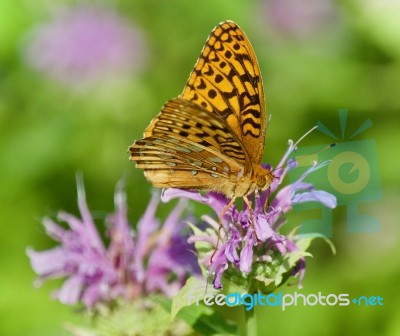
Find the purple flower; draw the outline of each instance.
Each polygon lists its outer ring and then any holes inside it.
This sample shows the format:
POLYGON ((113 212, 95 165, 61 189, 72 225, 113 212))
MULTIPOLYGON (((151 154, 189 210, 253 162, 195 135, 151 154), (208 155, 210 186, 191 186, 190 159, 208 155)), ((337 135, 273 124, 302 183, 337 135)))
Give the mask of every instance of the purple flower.
POLYGON ((45 280, 51 278, 66 278, 60 290, 55 293, 55 297, 65 304, 83 303, 87 307, 92 307, 101 302, 107 302, 120 298, 128 300, 154 293, 162 293, 170 297, 176 294, 183 285, 190 274, 199 274, 199 269, 192 245, 186 242, 188 237, 180 233, 185 224, 179 219, 185 206, 185 201, 181 200, 162 226, 155 217, 155 212, 159 202, 159 194, 154 194, 147 209, 138 224, 136 233, 132 231, 127 218, 126 196, 122 188, 118 188, 115 195, 116 212, 106 217, 107 231, 109 242, 107 247, 100 236, 87 205, 82 184, 78 184, 78 202, 81 218, 62 212, 58 214, 58 219, 68 224, 69 228, 64 228, 50 219, 46 218, 44 224, 46 232, 61 245, 50 250, 38 252, 28 248, 27 252, 34 270, 39 276, 37 283, 39 285, 45 280))
POLYGON ((338 24, 337 15, 334 7, 334 3, 330 0, 269 0, 264 2, 265 12, 268 17, 268 21, 278 34, 294 37, 302 37, 306 38, 317 34, 322 30, 330 27, 331 29, 336 20, 336 25, 338 24))
MULTIPOLYGON (((279 163, 276 169, 272 170, 275 178, 269 189, 260 194, 256 192, 254 196, 253 217, 252 222, 250 210, 246 207, 240 211, 233 205, 226 213, 222 219, 222 230, 218 229, 218 223, 209 216, 203 216, 203 220, 213 228, 214 234, 210 234, 210 230, 197 232, 188 240, 193 243, 204 242, 208 243, 210 247, 209 252, 200 258, 203 264, 213 276, 213 284, 216 289, 221 288, 224 272, 233 268, 244 274, 254 273, 255 277, 263 276, 265 281, 265 274, 260 274, 260 266, 264 273, 273 272, 271 261, 278 257, 289 257, 289 253, 296 254, 296 261, 292 268, 292 275, 299 275, 299 286, 304 275, 305 265, 304 252, 302 256, 293 238, 279 234, 279 229, 285 221, 283 216, 292 209, 293 205, 311 201, 318 202, 332 209, 336 206, 336 197, 322 190, 315 190, 312 184, 304 182, 305 178, 314 171, 326 165, 329 162, 316 163, 303 174, 297 181, 284 187, 280 187, 288 171, 296 167, 296 161, 288 158, 297 146, 290 140, 288 149, 279 163), (219 239, 217 233, 221 235, 219 239)), ((165 202, 178 197, 185 197, 210 206, 219 217, 223 208, 230 202, 223 195, 213 192, 209 192, 204 195, 197 192, 174 189, 166 189, 161 198, 165 202)))
POLYGON ((64 84, 79 85, 91 83, 92 84, 104 78, 120 76, 134 72, 142 67, 146 52, 142 35, 140 31, 109 8, 86 4, 73 7, 60 9, 54 13, 53 18, 48 22, 40 24, 33 29, 26 37, 26 45, 24 49, 25 58, 30 65, 37 70, 64 84))

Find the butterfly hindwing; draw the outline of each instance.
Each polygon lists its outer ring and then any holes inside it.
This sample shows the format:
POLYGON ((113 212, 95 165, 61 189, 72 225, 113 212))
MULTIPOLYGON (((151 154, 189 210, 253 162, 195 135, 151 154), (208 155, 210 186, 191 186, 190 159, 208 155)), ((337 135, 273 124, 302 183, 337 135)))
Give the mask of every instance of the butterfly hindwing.
POLYGON ((219 189, 223 192, 235 187, 232 184, 235 177, 244 173, 244 164, 249 159, 240 142, 227 126, 224 120, 189 101, 180 98, 176 98, 166 103, 157 117, 153 119, 145 131, 143 139, 137 141, 129 148, 132 160, 136 161, 137 167, 145 170, 146 177, 157 187, 168 187, 198 189, 219 189))

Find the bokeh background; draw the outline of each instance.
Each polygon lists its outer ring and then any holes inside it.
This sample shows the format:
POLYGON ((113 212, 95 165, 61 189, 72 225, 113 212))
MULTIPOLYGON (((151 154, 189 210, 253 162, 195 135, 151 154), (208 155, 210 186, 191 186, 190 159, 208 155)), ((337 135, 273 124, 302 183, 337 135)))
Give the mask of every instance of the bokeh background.
MULTIPOLYGON (((80 315, 73 309, 50 299, 50 294, 60 283, 51 282, 38 289, 33 288, 34 274, 25 253, 27 245, 42 251, 55 245, 45 234, 40 222, 43 216, 55 216, 59 208, 77 214, 75 176, 79 170, 84 176, 89 205, 93 211, 110 212, 113 208, 113 191, 118 179, 126 178, 131 222, 136 223, 150 198, 150 187, 143 176, 128 160, 127 147, 138 138, 165 101, 179 94, 211 29, 222 20, 235 20, 246 32, 257 54, 263 75, 268 111, 273 117, 268 131, 265 161, 275 164, 286 149, 288 138, 297 139, 320 120, 335 134, 341 134, 337 109, 348 108, 347 129, 353 132, 368 118, 374 126, 357 136, 357 140, 372 139, 377 147, 370 160, 378 163, 379 190, 373 200, 359 205, 359 212, 375 217, 381 225, 378 232, 350 233, 346 221, 347 205, 340 205, 333 213, 333 241, 338 252, 334 257, 325 243, 317 242, 310 248, 315 257, 309 260, 303 293, 348 293, 352 296, 379 295, 384 298, 384 307, 292 307, 285 312, 271 308, 260 308, 257 313, 263 334, 330 335, 400 335, 400 296, 398 288, 400 278, 399 209, 400 165, 398 150, 400 121, 400 0, 269 0, 249 1, 227 0, 180 1, 128 0, 96 2, 92 1, 0 0, 0 143, 1 149, 0 182, 0 271, 0 335, 67 335, 62 326, 66 322, 80 322, 80 315)), ((333 141, 321 133, 315 132, 301 143, 305 146, 322 145, 333 141)), ((289 287, 284 292, 292 292, 297 288, 289 287)), ((296 223, 296 214, 289 219, 296 223)))

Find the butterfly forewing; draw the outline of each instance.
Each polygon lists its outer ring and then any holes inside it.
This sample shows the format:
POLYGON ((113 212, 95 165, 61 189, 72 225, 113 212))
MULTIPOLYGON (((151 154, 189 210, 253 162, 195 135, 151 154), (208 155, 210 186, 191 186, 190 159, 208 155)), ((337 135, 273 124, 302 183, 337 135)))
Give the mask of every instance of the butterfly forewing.
POLYGON ((240 142, 223 120, 217 115, 212 115, 202 107, 181 98, 177 98, 166 103, 157 117, 153 119, 145 131, 145 138, 137 141, 130 147, 131 159, 137 162, 137 167, 145 170, 146 177, 157 187, 172 187, 179 188, 219 190, 227 194, 234 189, 234 178, 243 175, 245 162, 249 160, 240 142))
POLYGON ((209 112, 218 114, 224 119, 231 130, 239 138, 252 163, 260 163, 264 149, 266 122, 266 115, 264 97, 261 75, 256 57, 252 47, 244 32, 233 22, 226 21, 216 27, 209 37, 181 95, 184 99, 189 100, 201 106, 209 112))

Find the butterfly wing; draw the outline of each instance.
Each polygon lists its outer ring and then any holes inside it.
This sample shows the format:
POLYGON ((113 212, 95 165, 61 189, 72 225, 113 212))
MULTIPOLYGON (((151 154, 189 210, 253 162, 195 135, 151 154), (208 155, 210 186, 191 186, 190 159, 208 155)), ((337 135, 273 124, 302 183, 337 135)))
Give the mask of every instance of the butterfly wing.
POLYGON ((193 189, 212 190, 221 192, 229 196, 235 188, 235 181, 244 174, 244 165, 249 159, 246 152, 237 138, 226 125, 225 121, 215 114, 211 114, 200 106, 181 98, 176 98, 166 103, 157 117, 153 119, 144 132, 144 138, 135 142, 129 149, 131 155, 130 159, 136 161, 137 167, 145 170, 145 176, 156 187, 167 188, 171 187, 193 189))
POLYGON ((182 93, 181 97, 199 105, 209 112, 216 113, 224 119, 231 129, 242 143, 252 163, 260 163, 263 155, 264 150, 266 123, 266 114, 261 74, 256 56, 250 43, 244 32, 234 23, 234 22, 226 21, 216 27, 210 35, 182 93))

